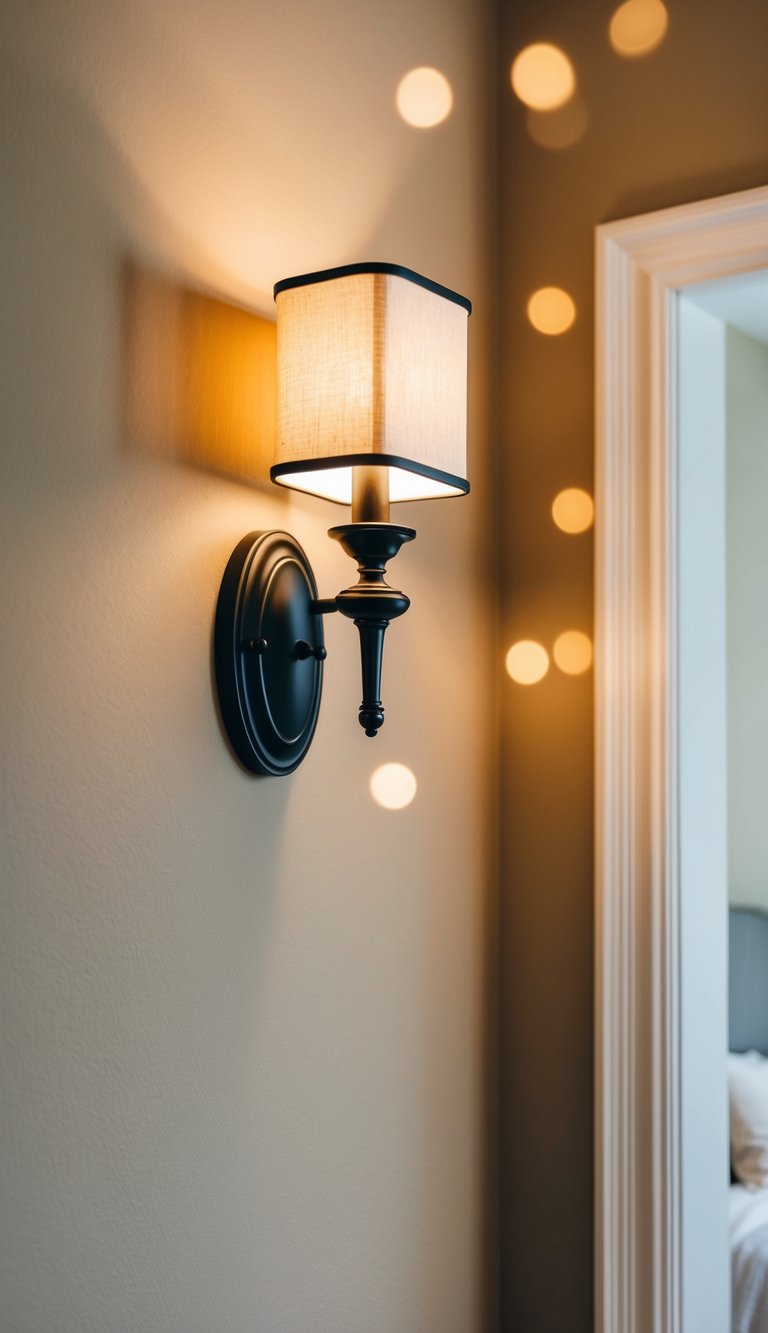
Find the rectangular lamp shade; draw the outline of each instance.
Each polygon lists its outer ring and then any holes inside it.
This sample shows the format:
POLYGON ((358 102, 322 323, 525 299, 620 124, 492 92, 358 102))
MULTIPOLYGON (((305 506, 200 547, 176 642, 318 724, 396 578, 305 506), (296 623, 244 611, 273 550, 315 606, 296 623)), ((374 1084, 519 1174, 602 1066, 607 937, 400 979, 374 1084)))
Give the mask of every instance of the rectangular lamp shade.
POLYGON ((342 503, 351 503, 353 467, 387 467, 391 502, 466 494, 467 319, 472 307, 467 299, 405 268, 383 263, 353 265, 288 279, 276 284, 278 389, 278 422, 276 459, 270 475, 278 483, 342 503))

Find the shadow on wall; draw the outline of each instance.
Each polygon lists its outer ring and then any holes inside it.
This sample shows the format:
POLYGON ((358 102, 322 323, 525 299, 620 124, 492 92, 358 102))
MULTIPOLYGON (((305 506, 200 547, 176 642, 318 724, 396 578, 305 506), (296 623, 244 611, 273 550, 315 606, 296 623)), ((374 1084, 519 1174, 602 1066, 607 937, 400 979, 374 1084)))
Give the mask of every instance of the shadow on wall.
POLYGON ((281 494, 270 482, 269 471, 274 455, 276 420, 276 323, 236 305, 187 286, 128 259, 123 268, 124 379, 122 401, 122 439, 124 449, 179 462, 268 489, 273 500, 281 494))

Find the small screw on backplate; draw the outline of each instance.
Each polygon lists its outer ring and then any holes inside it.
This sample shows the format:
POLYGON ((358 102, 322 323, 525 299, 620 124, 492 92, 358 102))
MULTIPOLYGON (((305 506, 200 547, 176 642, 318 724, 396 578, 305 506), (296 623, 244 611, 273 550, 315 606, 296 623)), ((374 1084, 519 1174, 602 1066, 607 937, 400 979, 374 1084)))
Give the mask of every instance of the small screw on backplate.
POLYGON ((294 647, 294 655, 296 659, 302 661, 313 657, 316 661, 321 662, 325 660, 327 656, 327 649, 322 645, 313 648, 309 643, 304 640, 298 640, 294 647))
POLYGON ((251 639, 243 641, 241 645, 241 650, 245 652, 251 652, 261 656, 265 652, 268 646, 267 640, 262 637, 257 639, 251 639))

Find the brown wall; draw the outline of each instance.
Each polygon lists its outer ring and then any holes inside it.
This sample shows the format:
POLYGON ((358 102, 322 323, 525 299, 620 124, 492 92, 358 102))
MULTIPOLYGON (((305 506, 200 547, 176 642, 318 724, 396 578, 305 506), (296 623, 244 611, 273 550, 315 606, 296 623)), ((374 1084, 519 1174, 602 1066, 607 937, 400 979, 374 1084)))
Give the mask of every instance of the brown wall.
MULTIPOLYGON (((768 10, 761 0, 669 0, 670 24, 666 40, 654 54, 632 61, 615 55, 606 39, 612 4, 577 5, 565 0, 504 4, 499 63, 501 110, 502 417, 503 632, 505 644, 526 636, 550 645, 561 628, 590 628, 592 616, 592 537, 567 537, 556 530, 548 514, 552 498, 565 485, 593 486, 593 243, 595 226, 604 221, 767 183, 768 179, 768 10), (509 90, 509 63, 522 47, 535 40, 551 40, 569 51, 590 119, 582 141, 556 153, 539 148, 527 135, 525 110, 509 90), (550 283, 570 290, 579 308, 575 328, 561 338, 546 339, 527 326, 524 307, 531 290, 550 283)), ((527 1333, 586 1333, 592 1327, 592 1016, 593 958, 592 915, 592 683, 589 675, 570 679, 553 669, 540 685, 525 689, 506 681, 503 697, 503 887, 502 904, 503 1034, 502 1327, 527 1333)))

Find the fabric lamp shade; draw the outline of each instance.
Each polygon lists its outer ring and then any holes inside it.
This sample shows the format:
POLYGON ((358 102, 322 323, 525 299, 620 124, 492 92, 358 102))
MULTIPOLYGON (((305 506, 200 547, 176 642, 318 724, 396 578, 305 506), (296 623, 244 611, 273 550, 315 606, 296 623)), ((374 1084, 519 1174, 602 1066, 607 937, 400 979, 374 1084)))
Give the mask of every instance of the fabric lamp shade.
POLYGON ((284 280, 276 285, 278 380, 278 427, 275 463, 270 473, 275 482, 342 503, 351 502, 354 468, 386 467, 391 502, 466 494, 467 319, 472 307, 466 298, 405 268, 379 262, 347 266, 284 280))

